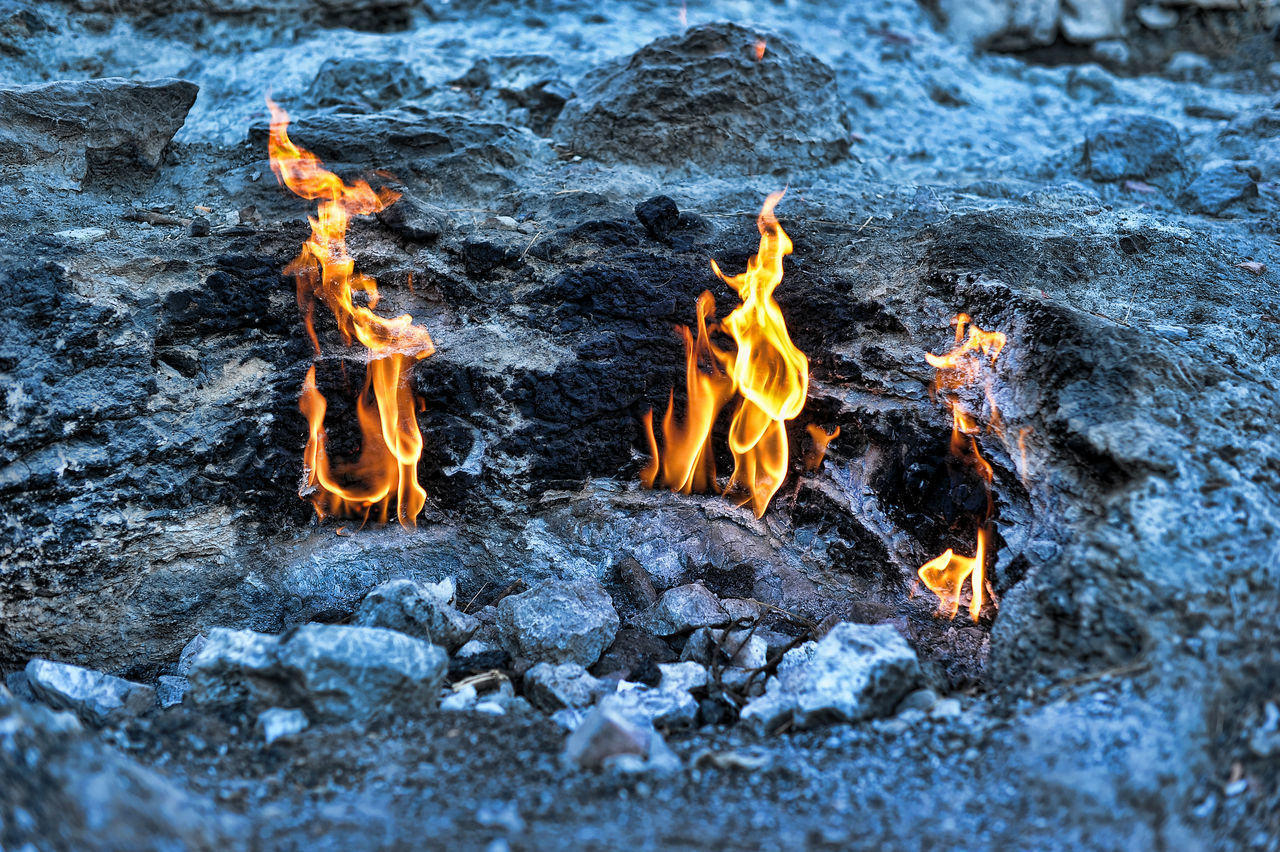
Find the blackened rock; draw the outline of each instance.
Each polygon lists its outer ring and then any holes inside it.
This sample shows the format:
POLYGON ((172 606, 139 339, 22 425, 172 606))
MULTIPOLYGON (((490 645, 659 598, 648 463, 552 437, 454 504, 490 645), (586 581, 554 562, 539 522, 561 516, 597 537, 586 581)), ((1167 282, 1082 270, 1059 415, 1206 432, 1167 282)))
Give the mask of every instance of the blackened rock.
POLYGON ((1089 176, 1096 181, 1115 181, 1123 179, 1145 179, 1177 168, 1180 141, 1177 129, 1167 121, 1147 115, 1127 115, 1104 120, 1093 125, 1086 134, 1085 155, 1089 176))
POLYGON ((211 225, 208 219, 200 216, 192 218, 188 232, 191 237, 206 237, 210 235, 211 231, 211 225))
POLYGON ((161 164, 170 141, 183 124, 199 90, 195 83, 174 79, 145 81, 108 78, 82 81, 61 81, 33 85, 0 87, 0 168, 36 174, 57 188, 76 188, 99 180, 109 182, 153 173, 161 164))
POLYGON ((809 643, 786 653, 776 677, 769 679, 765 695, 751 701, 740 716, 766 730, 774 730, 786 721, 801 729, 838 721, 851 721, 892 714, 905 695, 916 687, 922 675, 915 653, 893 627, 886 625, 873 626, 841 623, 816 643, 809 643))
POLYGON ((447 579, 438 584, 420 584, 404 578, 385 582, 369 592, 356 612, 355 623, 368 627, 379 627, 397 631, 442 646, 452 654, 464 645, 481 625, 476 618, 458 611, 454 605, 455 588, 452 580, 447 579))
POLYGON ((452 225, 449 215, 441 208, 418 199, 403 192, 397 201, 377 212, 376 217, 381 223, 393 232, 406 239, 418 242, 433 241, 450 230, 452 225))
POLYGON ((25 670, 29 687, 35 696, 56 709, 66 709, 75 712, 85 723, 97 725, 116 722, 149 709, 155 702, 155 692, 152 687, 77 666, 37 659, 29 662, 25 670))
POLYGON ((628 626, 619 629, 613 643, 592 669, 592 673, 599 677, 617 673, 627 680, 653 685, 662 677, 658 665, 675 661, 677 656, 670 646, 646 630, 628 626))
POLYGON ((728 23, 712 23, 654 41, 627 58, 611 61, 588 74, 579 84, 576 97, 566 104, 554 128, 554 136, 569 143, 576 152, 604 160, 673 165, 693 162, 702 166, 762 173, 783 166, 831 164, 847 155, 851 128, 831 68, 787 39, 728 23), (757 58, 757 46, 762 40, 767 46, 762 58, 757 58))
POLYGON ((1190 212, 1220 217, 1232 204, 1257 196, 1257 186, 1251 177, 1231 163, 1224 162, 1208 166, 1185 188, 1178 198, 1179 204, 1190 212))
POLYGON ((679 225, 680 211, 672 199, 664 195, 660 195, 639 203, 635 207, 636 216, 650 237, 661 242, 668 242, 672 231, 679 225))
POLYGON ((519 252, 500 243, 470 238, 464 244, 462 250, 464 266, 468 275, 474 277, 484 277, 500 266, 508 265, 519 259, 519 252))
POLYGON ((513 656, 556 663, 575 662, 583 666, 592 666, 614 639, 619 626, 619 619, 608 594, 593 578, 576 581, 547 581, 521 594, 504 597, 498 604, 497 624, 502 644, 513 656))
POLYGON ((388 107, 404 100, 421 96, 428 88, 422 77, 405 62, 394 59, 352 62, 348 59, 326 59, 307 91, 307 98, 315 107, 354 106, 374 111, 388 107))

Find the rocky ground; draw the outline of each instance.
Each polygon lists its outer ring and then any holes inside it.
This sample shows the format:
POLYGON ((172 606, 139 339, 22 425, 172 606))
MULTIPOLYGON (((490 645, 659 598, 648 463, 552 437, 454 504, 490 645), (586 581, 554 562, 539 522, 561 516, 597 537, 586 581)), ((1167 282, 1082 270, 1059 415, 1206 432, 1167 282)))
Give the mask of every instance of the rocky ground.
MULTIPOLYGON (((336 848, 1280 849, 1280 544, 1280 288, 1280 99, 1273 4, 1154 3, 569 3, 219 0, 216 4, 0 0, 0 276, 11 305, 1 316, 0 527, 0 846, 7 849, 336 848), (277 185, 266 160, 266 93, 293 114, 292 137, 348 179, 364 175, 403 198, 348 234, 357 267, 380 282, 383 314, 411 312, 438 348, 415 368, 428 504, 416 531, 319 521, 297 493, 306 428, 296 400, 312 354, 284 268, 307 238, 309 204, 277 185), (754 216, 766 194, 787 187, 778 215, 796 244, 777 298, 812 371, 808 405, 791 426, 793 471, 762 519, 720 498, 643 490, 636 479, 648 455, 638 419, 683 383, 684 355, 672 325, 693 323, 696 295, 710 288, 724 313, 735 301, 708 262, 736 273, 757 248, 754 216), (922 354, 947 349, 960 311, 1008 336, 986 391, 1004 426, 978 439, 994 470, 992 586, 1000 603, 977 622, 940 618, 914 571, 946 547, 971 553, 979 483, 949 455, 950 423, 922 354), (809 424, 842 431, 816 471, 803 469, 809 424)), ((332 446, 354 447, 348 373, 360 363, 321 322, 332 446)))

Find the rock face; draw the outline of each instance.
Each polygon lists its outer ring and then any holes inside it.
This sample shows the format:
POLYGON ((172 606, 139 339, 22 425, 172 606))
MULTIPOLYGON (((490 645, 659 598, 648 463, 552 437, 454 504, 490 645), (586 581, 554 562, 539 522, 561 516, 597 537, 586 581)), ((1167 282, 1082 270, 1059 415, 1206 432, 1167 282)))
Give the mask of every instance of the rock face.
POLYGON ((375 587, 365 598, 356 613, 356 622, 362 626, 387 628, 440 645, 452 654, 464 645, 481 625, 476 618, 458 611, 454 606, 455 588, 453 581, 448 579, 436 584, 419 584, 407 579, 396 579, 375 587))
POLYGON ((614 639, 620 622, 609 595, 598 582, 589 579, 571 582, 547 581, 522 594, 507 597, 498 603, 497 623, 503 645, 510 654, 533 660, 557 663, 573 662, 585 667, 594 664, 614 639))
POLYGON ((155 690, 151 687, 76 666, 44 660, 31 660, 25 670, 28 686, 36 696, 54 708, 72 710, 88 724, 101 725, 118 721, 144 711, 154 705, 156 698, 155 690))
POLYGON ((861 625, 841 623, 811 648, 797 648, 786 655, 776 677, 767 682, 766 694, 748 703, 741 717, 769 731, 788 721, 801 729, 835 721, 851 721, 891 714, 903 697, 915 687, 921 674, 915 653, 893 627, 886 625, 861 625))
POLYGON ((1143 179, 1177 169, 1180 139, 1177 129, 1167 121, 1146 115, 1129 115, 1103 121, 1091 126, 1086 135, 1085 156, 1090 178, 1100 181, 1112 181, 1124 179, 1143 179))
POLYGON ((434 706, 448 664, 445 651, 426 642, 392 631, 379 628, 308 624, 280 637, 243 630, 214 629, 194 662, 190 676, 192 698, 197 704, 268 708, 272 706, 301 709, 311 718, 342 720, 374 718, 397 710, 414 711, 434 706))
POLYGON ((0 113, 6 117, 0 128, 0 174, 34 173, 57 188, 78 188, 83 184, 95 182, 112 183, 153 173, 159 166, 174 134, 181 128, 199 90, 195 84, 180 80, 133 81, 117 78, 82 81, 62 81, 37 85, 0 87, 0 113))
POLYGON ((704 167, 727 167, 763 173, 783 165, 815 165, 835 162, 847 154, 851 127, 831 69, 798 46, 780 37, 725 22, 695 27, 682 34, 658 39, 624 60, 611 62, 588 74, 579 84, 576 97, 567 103, 552 133, 580 154, 605 160, 670 165, 692 162, 704 167), (763 56, 757 56, 760 43, 765 44, 763 56))

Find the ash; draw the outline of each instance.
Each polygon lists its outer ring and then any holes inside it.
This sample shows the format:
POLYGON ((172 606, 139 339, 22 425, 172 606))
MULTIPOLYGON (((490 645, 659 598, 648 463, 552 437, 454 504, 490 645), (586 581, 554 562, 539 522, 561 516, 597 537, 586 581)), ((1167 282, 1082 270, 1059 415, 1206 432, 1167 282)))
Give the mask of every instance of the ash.
MULTIPOLYGON (((9 303, 0 316, 0 673, 0 846, 6 849, 1280 849, 1280 437, 1279 72, 1275 4, 1198 2, 560 2, 0 0, 0 278, 9 303), (312 354, 284 268, 308 236, 307 204, 276 184, 267 161, 267 92, 292 114, 291 136, 345 178, 366 177, 402 198, 347 234, 357 269, 379 280, 382 315, 412 314, 438 345, 414 370, 428 506, 414 531, 319 520, 297 493, 307 429, 296 396, 312 354), (809 403, 791 427, 793 470, 762 519, 718 497, 642 490, 636 479, 648 456, 639 418, 684 382, 684 355, 672 325, 692 325, 699 292, 735 304, 708 261, 737 272, 756 249, 755 213, 766 194, 788 187, 778 213, 795 246, 776 296, 811 369, 809 403), (1008 337, 987 391, 1002 425, 977 437, 993 472, 992 606, 976 621, 940 617, 914 571, 947 548, 970 553, 981 486, 950 457, 950 415, 931 395, 925 352, 946 352, 958 312, 1008 337), (841 430, 817 471, 801 465, 807 425, 841 430)), ((356 449, 351 387, 362 368, 321 320, 317 381, 330 398, 330 448, 356 449)))

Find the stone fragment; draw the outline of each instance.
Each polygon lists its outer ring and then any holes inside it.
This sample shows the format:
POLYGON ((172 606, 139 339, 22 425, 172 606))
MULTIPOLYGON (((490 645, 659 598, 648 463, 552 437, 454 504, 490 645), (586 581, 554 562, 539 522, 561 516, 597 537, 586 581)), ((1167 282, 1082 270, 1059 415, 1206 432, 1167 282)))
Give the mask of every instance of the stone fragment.
POLYGON ((644 723, 666 729, 690 727, 697 722, 698 702, 691 693, 683 689, 638 687, 610 695, 600 701, 599 706, 613 710, 639 723, 644 723))
POLYGON ((761 667, 766 664, 768 647, 765 639, 755 635, 746 629, 732 630, 701 628, 690 636, 681 655, 681 660, 692 660, 705 666, 715 664, 723 666, 735 666, 748 669, 761 667))
POLYGON ((706 687, 708 680, 708 673, 704 666, 698 663, 690 661, 662 664, 658 665, 661 675, 659 686, 663 689, 689 691, 706 687))
POLYGON ((255 729, 263 738, 266 744, 270 745, 277 740, 293 736, 305 730, 309 725, 307 717, 301 710, 272 707, 259 714, 256 721, 255 729))
POLYGON ((595 579, 544 582, 526 592, 504 598, 498 603, 497 624, 503 646, 513 656, 554 663, 575 662, 585 667, 593 665, 613 641, 619 626, 619 619, 608 594, 595 579))
POLYGON ((1178 203, 1190 212, 1219 217, 1234 203, 1256 197, 1258 193, 1256 183, 1246 172, 1240 170, 1233 163, 1224 162, 1208 165, 1178 196, 1178 203))
POLYGON ((1136 7, 1135 16, 1144 27, 1154 30, 1168 29, 1177 25, 1179 18, 1177 11, 1158 4, 1147 4, 1136 7))
POLYGON ((599 680, 587 672, 581 665, 574 663, 552 664, 543 662, 536 665, 524 674, 524 694, 532 705, 545 712, 552 713, 563 708, 581 708, 591 706, 598 698, 612 691, 612 686, 599 680))
POLYGON ((602 160, 674 165, 690 162, 709 168, 767 172, 784 165, 825 165, 848 155, 851 128, 833 70, 797 44, 780 36, 728 23, 715 23, 694 27, 676 35, 659 38, 628 57, 610 61, 588 74, 577 87, 577 96, 566 103, 552 132, 576 152, 602 160), (768 51, 758 58, 756 46, 763 39, 768 51))
POLYGON ((730 620, 728 614, 716 596, 699 582, 667 590, 644 616, 645 625, 657 636, 671 636, 689 632, 702 627, 726 624, 730 620))
POLYGON ((636 217, 645 229, 650 238, 664 243, 668 242, 672 232, 679 224, 680 212, 675 202, 665 195, 659 195, 639 203, 635 207, 636 217))
POLYGON ((980 49, 1019 50, 1051 44, 1056 39, 1061 8, 1060 0, 939 0, 938 8, 946 23, 947 34, 953 39, 980 49))
POLYGON ((180 654, 177 669, 178 674, 184 676, 189 675, 195 658, 206 644, 206 637, 202 634, 196 634, 184 647, 180 654))
POLYGON ((77 666, 37 659, 29 661, 25 670, 28 685, 35 696, 55 709, 70 710, 87 724, 100 725, 117 722, 145 711, 155 703, 156 694, 152 687, 77 666))
POLYGON ((786 655, 776 677, 769 680, 765 695, 751 701, 742 712, 742 719, 765 730, 775 730, 787 721, 799 728, 812 727, 830 722, 852 721, 891 714, 903 697, 917 685, 921 674, 916 654, 892 626, 841 623, 810 648, 797 648, 786 655))
POLYGON ((408 579, 395 579, 377 586, 368 593, 356 611, 356 623, 368 627, 379 627, 397 631, 442 646, 452 654, 466 644, 481 624, 476 618, 458 611, 454 605, 456 590, 451 578, 435 584, 420 584, 408 579))
POLYGON ((913 691, 904 697, 898 706, 896 712, 900 713, 913 710, 918 711, 928 711, 938 703, 938 695, 932 690, 926 688, 913 691))
POLYGON ((270 636, 246 630, 213 629, 204 648, 195 658, 190 677, 190 694, 196 703, 210 705, 242 705, 250 707, 290 706, 303 709, 309 717, 342 720, 371 718, 399 710, 412 711, 433 706, 448 663, 444 650, 421 640, 391 630, 359 626, 307 624, 281 636, 270 636))
POLYGON ((583 769, 598 770, 614 767, 668 771, 679 767, 679 760, 670 750, 663 739, 652 727, 637 723, 614 710, 597 706, 584 718, 567 738, 563 756, 566 763, 583 769), (629 757, 630 761, 619 761, 629 757))
POLYGON ((1099 181, 1115 181, 1123 179, 1142 179, 1165 173, 1177 168, 1180 139, 1177 129, 1167 121, 1146 115, 1126 115, 1103 120, 1092 125, 1086 133, 1085 158, 1090 178, 1099 181))
POLYGON ((163 675, 158 678, 156 689, 156 699, 159 706, 165 708, 181 704, 189 685, 188 678, 181 676, 163 675))
POLYGON ((1124 33, 1125 0, 1062 0, 1060 24, 1063 35, 1067 40, 1079 43, 1089 43, 1120 38, 1124 33))
POLYGON ((644 629, 628 626, 619 629, 612 644, 592 669, 592 673, 598 677, 617 674, 630 681, 653 685, 659 676, 658 669, 660 664, 676 661, 679 657, 666 642, 644 629))
POLYGON ((447 212, 437 206, 417 198, 411 194, 402 192, 400 198, 392 204, 376 212, 377 220, 394 233, 408 240, 416 242, 427 242, 437 239, 451 230, 452 222, 447 212))
POLYGON ((111 182, 156 171, 171 140, 183 123, 199 89, 195 84, 181 80, 131 81, 119 77, 77 81, 65 81, 19 86, 0 86, 0 113, 6 118, 0 125, 0 167, 38 176, 56 188, 78 188, 94 181, 111 182))
POLYGON ((352 106, 371 111, 382 110, 403 100, 421 96, 427 89, 427 85, 421 76, 406 63, 396 59, 366 60, 354 64, 348 59, 331 58, 324 62, 307 90, 307 98, 314 107, 352 106))

